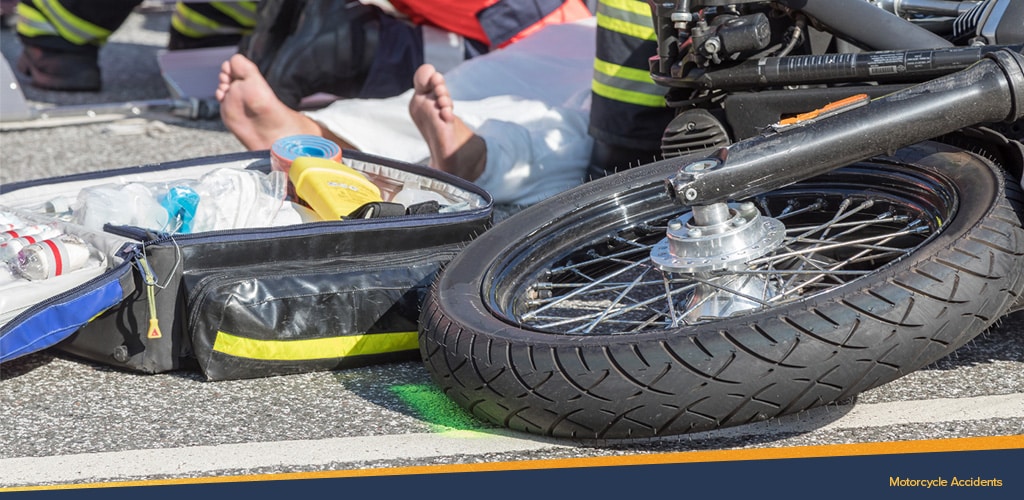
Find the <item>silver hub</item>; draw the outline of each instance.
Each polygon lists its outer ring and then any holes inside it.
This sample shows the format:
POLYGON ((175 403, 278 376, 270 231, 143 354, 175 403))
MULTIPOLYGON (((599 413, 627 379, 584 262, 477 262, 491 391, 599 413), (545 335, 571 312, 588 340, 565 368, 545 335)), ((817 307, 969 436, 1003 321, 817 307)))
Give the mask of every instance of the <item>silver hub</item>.
POLYGON ((711 278, 705 283, 698 286, 685 302, 683 310, 690 311, 683 317, 688 321, 696 323, 709 318, 727 317, 763 307, 764 302, 777 295, 778 283, 767 282, 762 276, 746 275, 748 276, 727 275, 722 277, 711 278), (730 293, 721 293, 727 289, 730 293))
POLYGON ((785 235, 785 227, 779 220, 762 215, 751 202, 740 203, 718 204, 702 207, 695 207, 693 211, 669 221, 665 239, 656 244, 651 251, 651 258, 657 267, 667 272, 684 273, 708 273, 713 271, 745 269, 747 262, 768 253, 780 245, 785 235))

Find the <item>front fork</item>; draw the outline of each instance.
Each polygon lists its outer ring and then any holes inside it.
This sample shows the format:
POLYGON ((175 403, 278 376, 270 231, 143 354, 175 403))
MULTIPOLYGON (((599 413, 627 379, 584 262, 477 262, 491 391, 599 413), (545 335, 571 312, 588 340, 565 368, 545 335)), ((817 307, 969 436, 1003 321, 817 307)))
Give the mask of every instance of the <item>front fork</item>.
MULTIPOLYGON (((667 193, 682 205, 693 207, 691 212, 670 222, 666 237, 652 249, 652 259, 662 270, 700 275, 735 268, 778 247, 785 229, 779 221, 762 215, 752 204, 729 203, 783 187, 846 165, 979 123, 1004 121, 1013 122, 1024 117, 1024 56, 1007 48, 992 53, 966 69, 869 101, 865 98, 853 101, 853 105, 775 125, 762 135, 734 143, 701 160, 680 165, 678 172, 666 181, 667 193)), ((675 163, 679 159, 662 160, 675 163)))

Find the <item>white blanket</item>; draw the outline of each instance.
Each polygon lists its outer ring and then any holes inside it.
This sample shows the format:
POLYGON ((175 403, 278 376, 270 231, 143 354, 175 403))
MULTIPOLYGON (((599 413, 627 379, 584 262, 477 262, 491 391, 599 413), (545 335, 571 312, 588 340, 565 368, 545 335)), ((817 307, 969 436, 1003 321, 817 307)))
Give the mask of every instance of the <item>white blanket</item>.
MULTIPOLYGON (((445 74, 453 98, 455 113, 487 143, 487 161, 485 172, 475 182, 490 193, 499 204, 529 205, 583 182, 592 143, 587 133, 595 39, 595 22, 592 18, 580 22, 548 26, 536 34, 509 47, 468 60, 445 74)), ((429 161, 429 149, 407 113, 412 90, 398 96, 384 99, 352 99, 337 101, 325 108, 306 114, 354 147, 371 154, 417 163, 429 161)))

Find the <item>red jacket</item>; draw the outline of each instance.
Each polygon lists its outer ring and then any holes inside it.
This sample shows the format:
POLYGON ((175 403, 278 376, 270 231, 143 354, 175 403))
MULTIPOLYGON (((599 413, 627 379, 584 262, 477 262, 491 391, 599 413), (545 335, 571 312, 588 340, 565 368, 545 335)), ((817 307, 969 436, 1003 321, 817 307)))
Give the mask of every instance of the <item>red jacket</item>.
POLYGON ((582 0, 391 0, 392 5, 416 24, 428 24, 487 44, 492 47, 503 47, 529 35, 546 25, 571 22, 593 16, 582 0))

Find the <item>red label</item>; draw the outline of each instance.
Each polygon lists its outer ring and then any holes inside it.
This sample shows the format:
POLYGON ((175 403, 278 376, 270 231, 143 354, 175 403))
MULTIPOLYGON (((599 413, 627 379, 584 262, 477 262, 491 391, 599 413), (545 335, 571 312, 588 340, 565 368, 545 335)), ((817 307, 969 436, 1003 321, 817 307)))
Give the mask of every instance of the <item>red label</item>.
POLYGON ((42 243, 46 244, 50 249, 54 257, 55 269, 53 276, 57 276, 61 275, 63 271, 62 260, 63 260, 59 250, 55 242, 51 240, 44 240, 42 243))

